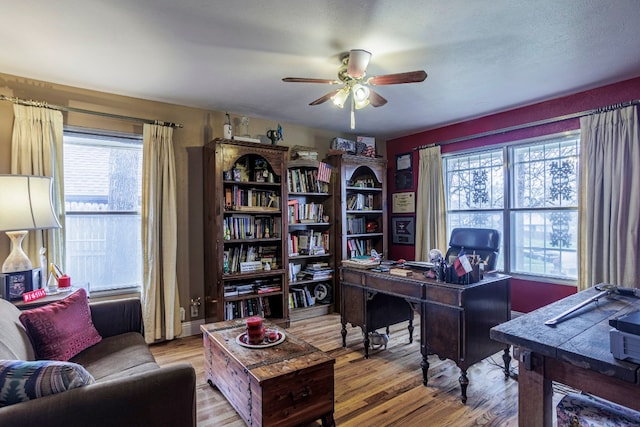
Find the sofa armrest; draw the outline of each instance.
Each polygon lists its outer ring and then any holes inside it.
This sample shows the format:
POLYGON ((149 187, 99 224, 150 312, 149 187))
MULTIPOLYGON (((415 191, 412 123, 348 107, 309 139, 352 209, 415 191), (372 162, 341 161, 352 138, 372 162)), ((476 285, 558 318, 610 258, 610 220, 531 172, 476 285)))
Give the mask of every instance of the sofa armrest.
POLYGON ((186 363, 177 363, 147 372, 120 379, 96 383, 64 392, 0 408, 0 425, 16 427, 27 426, 71 427, 156 426, 196 426, 196 397, 195 392, 196 376, 193 367, 186 363))
POLYGON ((141 301, 137 298, 129 298, 124 299, 96 302, 90 303, 91 314, 92 320, 99 334, 104 338, 117 335, 128 332, 138 332, 143 334, 143 325, 141 301))

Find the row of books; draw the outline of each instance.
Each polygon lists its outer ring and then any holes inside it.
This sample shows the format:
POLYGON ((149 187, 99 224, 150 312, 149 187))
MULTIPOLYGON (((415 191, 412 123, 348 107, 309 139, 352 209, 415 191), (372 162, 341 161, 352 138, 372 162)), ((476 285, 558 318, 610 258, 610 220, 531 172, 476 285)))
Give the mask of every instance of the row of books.
POLYGON ((232 185, 234 186, 225 187, 225 207, 228 209, 233 209, 234 207, 257 208, 271 208, 275 210, 280 208, 281 199, 279 193, 269 190, 264 190, 252 188, 242 188, 237 185, 232 185))
POLYGON ((328 231, 301 230, 289 233, 288 234, 288 252, 290 256, 303 255, 317 255, 328 254, 330 250, 330 236, 328 231))
POLYGON ((347 239, 347 249, 350 257, 370 255, 373 248, 374 247, 372 239, 347 239))
POLYGON ((225 240, 235 239, 258 238, 267 238, 279 236, 282 222, 280 217, 276 217, 244 214, 233 214, 224 218, 224 236, 225 240))
POLYGON ((277 279, 273 280, 258 279, 252 282, 239 284, 229 284, 224 287, 224 297, 227 298, 236 297, 253 294, 265 294, 275 292, 280 292, 282 289, 281 285, 277 279))
POLYGON ((365 217, 361 216, 357 217, 352 215, 346 215, 346 223, 347 229, 349 234, 364 234, 366 231, 366 223, 367 221, 365 217))
POLYGON ((303 286, 299 288, 291 288, 289 291, 289 308, 291 309, 309 307, 315 305, 315 297, 311 295, 311 293, 307 286, 303 286))
POLYGON ((374 194, 366 194, 358 193, 356 194, 350 194, 347 198, 347 210, 372 210, 376 209, 374 202, 374 194))
POLYGON ((259 261, 263 264, 269 264, 269 269, 278 269, 277 246, 266 246, 248 245, 240 244, 242 245, 232 247, 224 251, 223 258, 223 265, 226 267, 224 273, 230 273, 232 274, 242 272, 240 268, 240 263, 243 263, 259 261))
POLYGON ((290 224, 301 223, 323 222, 327 222, 324 218, 324 206, 320 203, 301 203, 296 199, 288 200, 288 219, 290 224))
POLYGON ((288 170, 287 177, 288 187, 288 191, 292 193, 297 192, 324 193, 328 193, 329 189, 329 183, 318 180, 318 173, 317 169, 302 169, 294 168, 288 170))
POLYGON ((228 301, 224 303, 225 316, 225 320, 229 320, 251 316, 267 317, 271 316, 271 310, 268 297, 258 297, 235 301, 228 301))
POLYGON ((301 264, 290 261, 288 270, 289 274, 289 281, 294 282, 302 280, 312 280, 316 281, 327 280, 331 278, 333 273, 333 269, 327 263, 309 264, 303 269, 301 264))

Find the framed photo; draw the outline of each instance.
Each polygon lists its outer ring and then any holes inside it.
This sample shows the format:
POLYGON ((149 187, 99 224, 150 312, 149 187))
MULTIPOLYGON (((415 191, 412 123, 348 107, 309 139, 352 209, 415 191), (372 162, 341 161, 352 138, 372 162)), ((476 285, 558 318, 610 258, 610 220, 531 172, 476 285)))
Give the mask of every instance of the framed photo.
POLYGON ((394 244, 415 245, 415 217, 392 217, 392 243, 394 244))
POLYGON ((405 154, 400 154, 396 155, 396 171, 399 171, 412 170, 412 153, 403 153, 405 154))
POLYGON ((0 291, 2 298, 12 301, 21 300, 24 293, 40 288, 40 268, 20 272, 4 273, 0 274, 0 291))
POLYGON ((395 190, 405 190, 413 188, 413 176, 412 171, 409 170, 405 171, 395 172, 395 190))
POLYGON ((392 213, 415 213, 415 192, 402 192, 400 193, 394 193, 392 196, 392 213))

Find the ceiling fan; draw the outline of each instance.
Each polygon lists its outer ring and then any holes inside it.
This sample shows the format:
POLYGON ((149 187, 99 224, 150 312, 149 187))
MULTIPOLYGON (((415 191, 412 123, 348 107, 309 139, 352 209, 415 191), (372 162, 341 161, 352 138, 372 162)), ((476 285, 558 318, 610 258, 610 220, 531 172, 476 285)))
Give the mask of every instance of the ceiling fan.
POLYGON ((368 86, 375 86, 423 82, 428 74, 423 70, 376 76, 366 78, 366 70, 372 54, 366 50, 354 49, 348 53, 341 56, 341 65, 338 70, 338 80, 291 77, 281 79, 285 82, 336 84, 343 84, 343 87, 332 91, 313 101, 308 105, 319 105, 331 99, 338 107, 343 108, 351 94, 351 129, 355 129, 355 120, 354 109, 360 109, 370 105, 374 107, 379 107, 387 103, 386 99, 368 86))

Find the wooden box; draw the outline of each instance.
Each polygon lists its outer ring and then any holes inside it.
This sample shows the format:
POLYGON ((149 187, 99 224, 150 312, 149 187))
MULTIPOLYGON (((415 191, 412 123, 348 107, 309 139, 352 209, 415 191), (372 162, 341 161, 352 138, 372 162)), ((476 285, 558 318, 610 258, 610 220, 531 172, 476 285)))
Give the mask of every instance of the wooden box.
MULTIPOLYGON (((233 320, 200 326, 203 332, 205 378, 209 384, 218 388, 248 425, 255 426, 293 426, 322 419, 323 426, 333 426, 334 396, 334 359, 316 348, 281 329, 286 335, 285 341, 272 347, 264 348, 246 348, 237 343, 235 339, 245 331, 244 320, 233 320)), ((275 327, 271 323, 265 322, 266 327, 275 327)))

